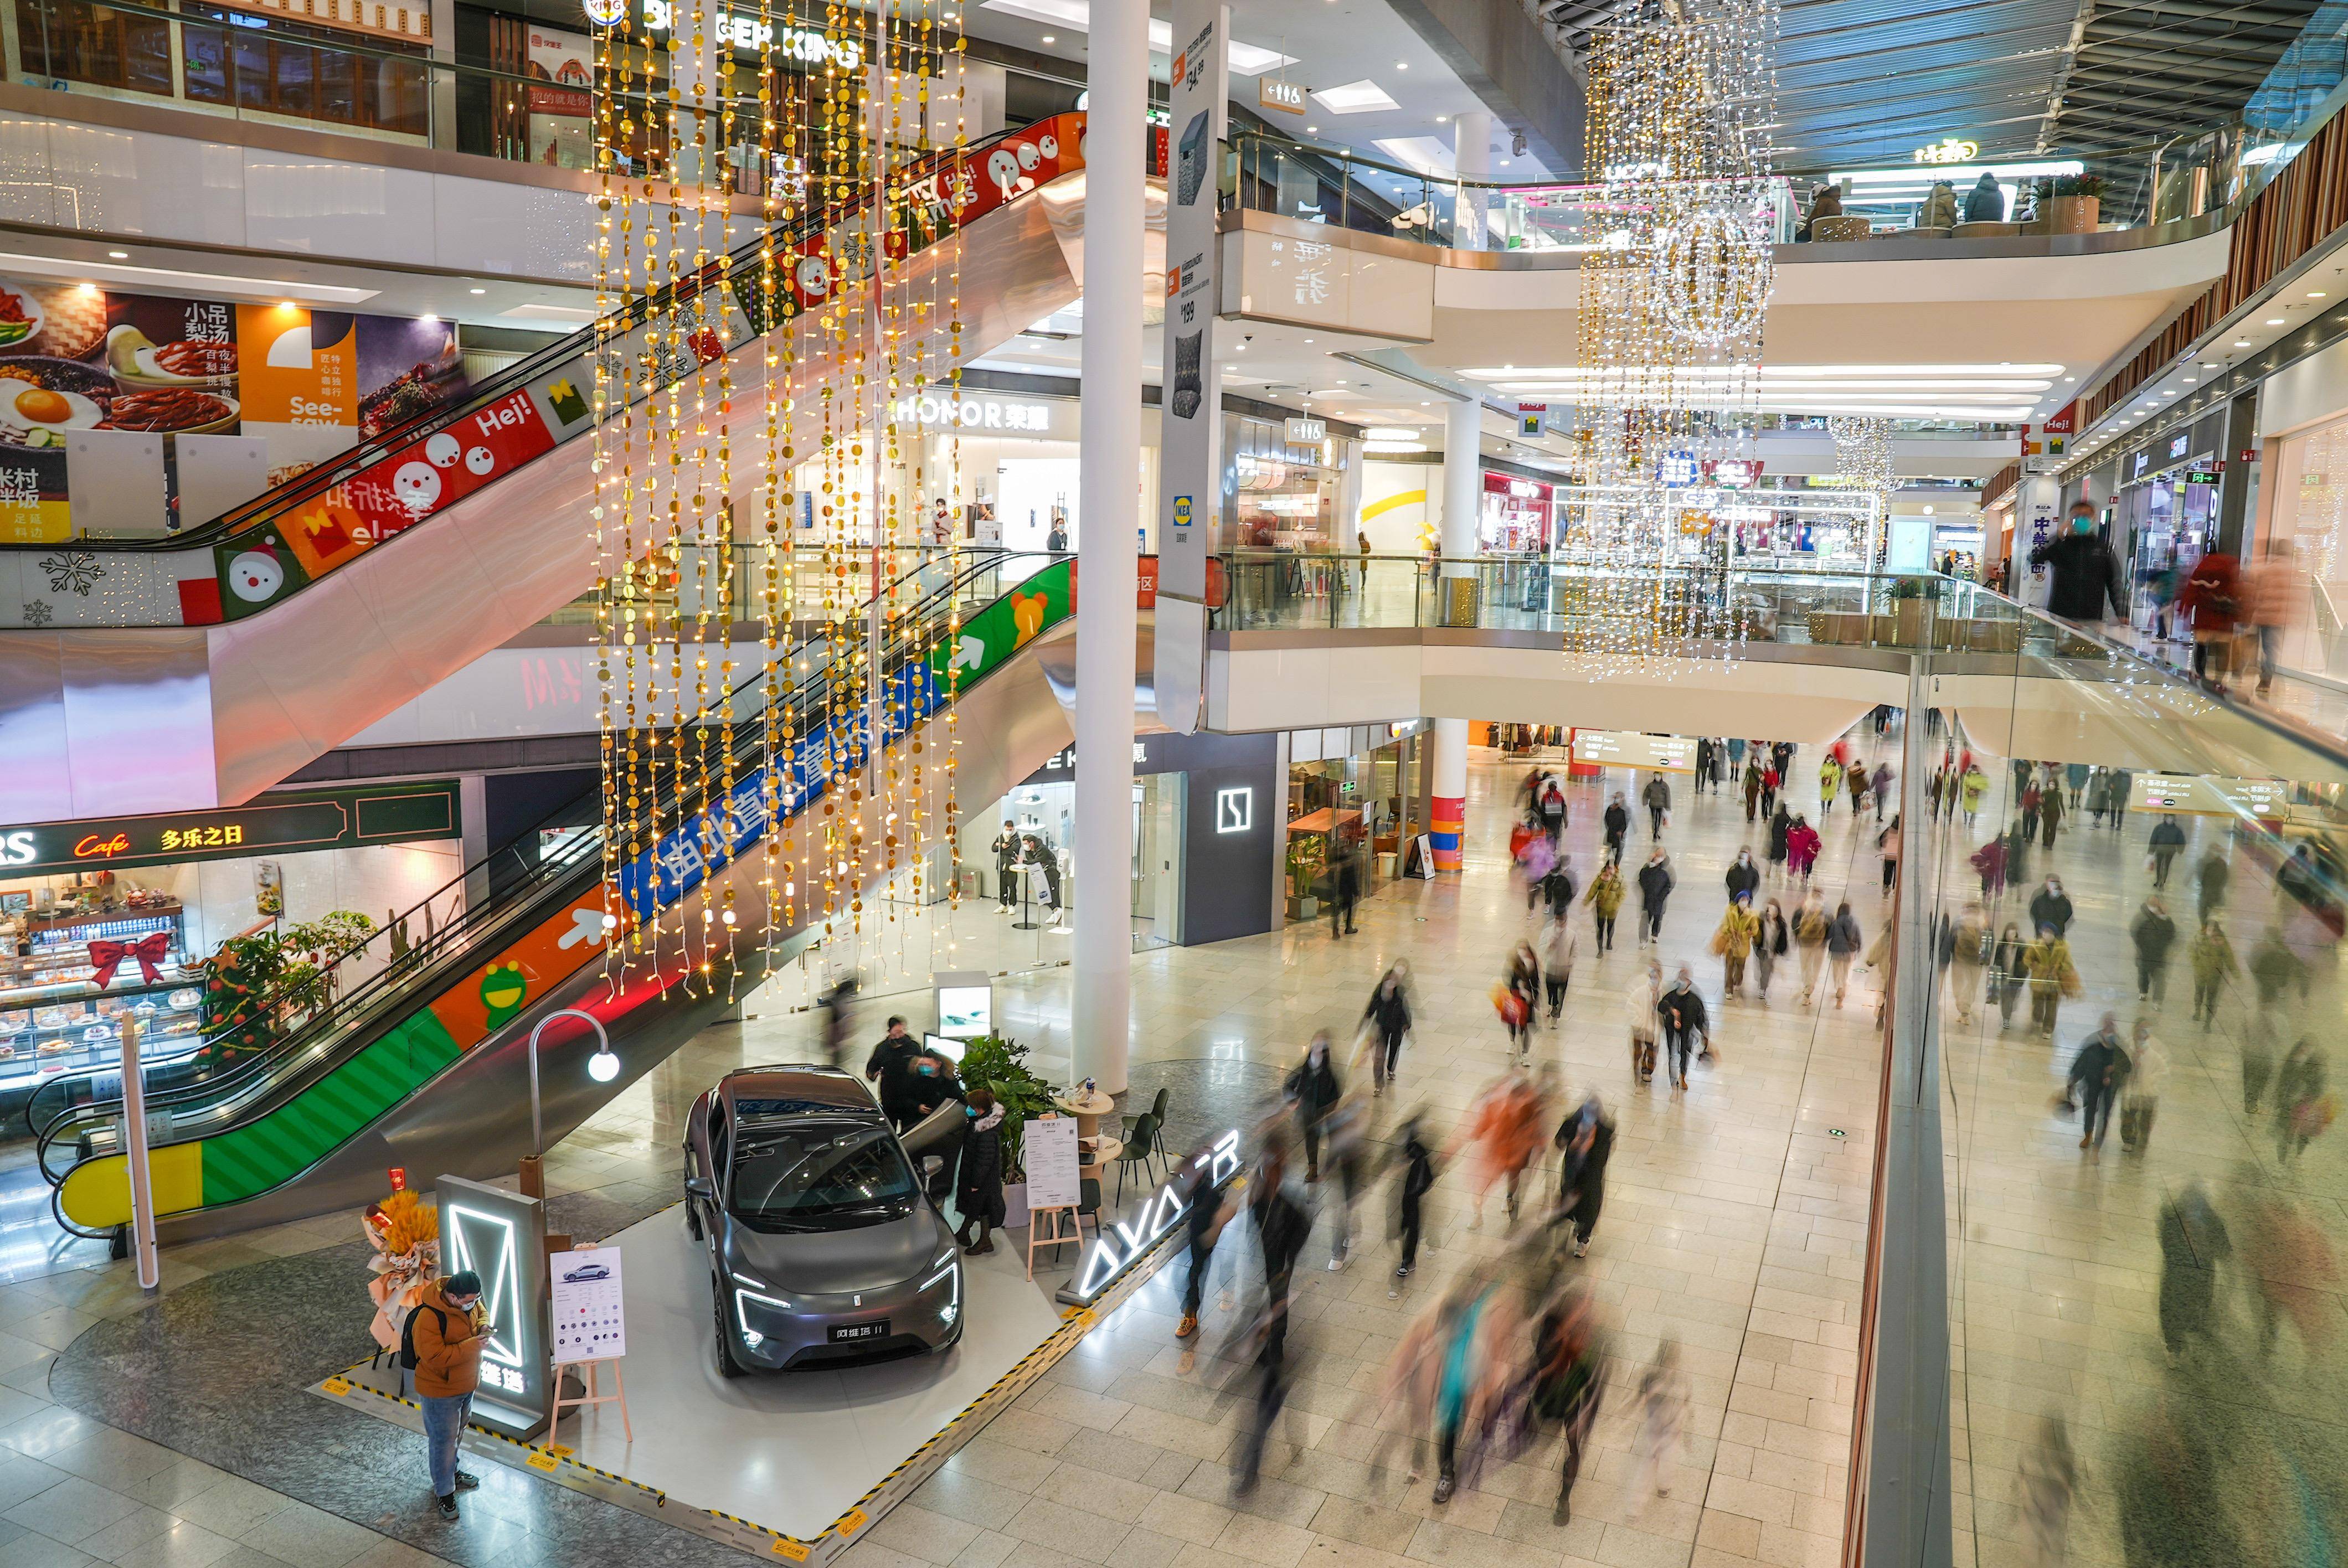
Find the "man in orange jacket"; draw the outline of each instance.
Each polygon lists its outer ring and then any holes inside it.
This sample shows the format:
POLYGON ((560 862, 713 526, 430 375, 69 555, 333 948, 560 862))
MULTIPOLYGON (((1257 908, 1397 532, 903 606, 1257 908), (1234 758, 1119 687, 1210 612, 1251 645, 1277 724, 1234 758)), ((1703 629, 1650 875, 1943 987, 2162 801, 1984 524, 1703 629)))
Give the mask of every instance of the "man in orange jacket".
POLYGON ((455 1492, 477 1488, 478 1478, 457 1468, 458 1446, 479 1377, 479 1360, 490 1327, 480 1308, 481 1284, 477 1273, 468 1270, 442 1278, 426 1288, 407 1322, 400 1362, 413 1371, 415 1389, 422 1410, 430 1477, 438 1513, 450 1521, 459 1517, 455 1492))

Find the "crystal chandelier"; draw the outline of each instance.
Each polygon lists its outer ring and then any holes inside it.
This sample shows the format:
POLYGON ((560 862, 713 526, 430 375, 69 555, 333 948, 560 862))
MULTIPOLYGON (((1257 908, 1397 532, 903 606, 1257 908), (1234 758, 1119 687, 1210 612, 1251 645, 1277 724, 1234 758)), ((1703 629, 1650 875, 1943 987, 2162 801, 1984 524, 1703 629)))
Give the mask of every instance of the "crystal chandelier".
POLYGON ((1886 531, 1883 526, 1894 484, 1892 421, 1878 415, 1838 415, 1829 417, 1828 425, 1836 454, 1838 475, 1844 486, 1866 493, 1865 512, 1860 521, 1862 538, 1854 541, 1870 570, 1879 566, 1886 531))
POLYGON ((1568 650, 1601 657, 1586 661, 1593 678, 1627 661, 1643 664, 1691 639, 1719 640, 1732 651, 1744 626, 1730 599, 1728 530, 1722 518, 1725 474, 1748 478, 1764 325, 1774 276, 1769 146, 1776 19, 1774 0, 1698 0, 1669 9, 1645 4, 1597 31, 1589 55, 1587 166, 1598 184, 1591 220, 1594 244, 1581 267, 1581 465, 1590 499, 1570 521, 1564 544, 1568 650))

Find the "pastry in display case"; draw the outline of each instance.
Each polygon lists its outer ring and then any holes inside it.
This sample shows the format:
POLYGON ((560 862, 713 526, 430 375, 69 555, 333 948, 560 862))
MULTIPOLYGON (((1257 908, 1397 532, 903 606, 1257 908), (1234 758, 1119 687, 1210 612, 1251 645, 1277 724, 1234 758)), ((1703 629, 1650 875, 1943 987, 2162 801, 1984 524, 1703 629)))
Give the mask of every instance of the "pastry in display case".
POLYGON ((67 1072, 105 1069, 118 1064, 122 1022, 127 1016, 139 1022, 149 1061, 185 1056, 200 1039, 201 988, 193 984, 184 944, 184 909, 176 898, 102 876, 66 888, 0 889, 0 1100, 67 1072))

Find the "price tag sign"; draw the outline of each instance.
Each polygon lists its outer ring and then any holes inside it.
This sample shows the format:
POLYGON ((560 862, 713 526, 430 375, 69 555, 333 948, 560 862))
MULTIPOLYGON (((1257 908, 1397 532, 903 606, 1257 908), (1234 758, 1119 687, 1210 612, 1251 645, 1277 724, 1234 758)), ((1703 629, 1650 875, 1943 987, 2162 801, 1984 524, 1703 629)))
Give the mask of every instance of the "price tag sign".
POLYGON ((1028 1177, 1028 1202, 1031 1209, 1076 1205, 1080 1197, 1076 1122, 1071 1117, 1052 1116, 1027 1121, 1025 1127, 1023 1162, 1028 1177))

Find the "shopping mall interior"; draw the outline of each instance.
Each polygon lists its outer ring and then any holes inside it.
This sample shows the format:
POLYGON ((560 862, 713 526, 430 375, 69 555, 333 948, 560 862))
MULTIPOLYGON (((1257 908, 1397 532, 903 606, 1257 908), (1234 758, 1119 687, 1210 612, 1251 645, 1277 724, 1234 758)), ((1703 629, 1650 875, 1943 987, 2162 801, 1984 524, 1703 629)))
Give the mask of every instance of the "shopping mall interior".
POLYGON ((749 1558, 831 1568, 2331 1568, 2348 1524, 2348 1146, 2328 1061, 2348 1014, 2348 4, 2002 0, 1900 15, 1846 0, 15 0, 0 24, 0 1568, 717 1568, 749 1558))

